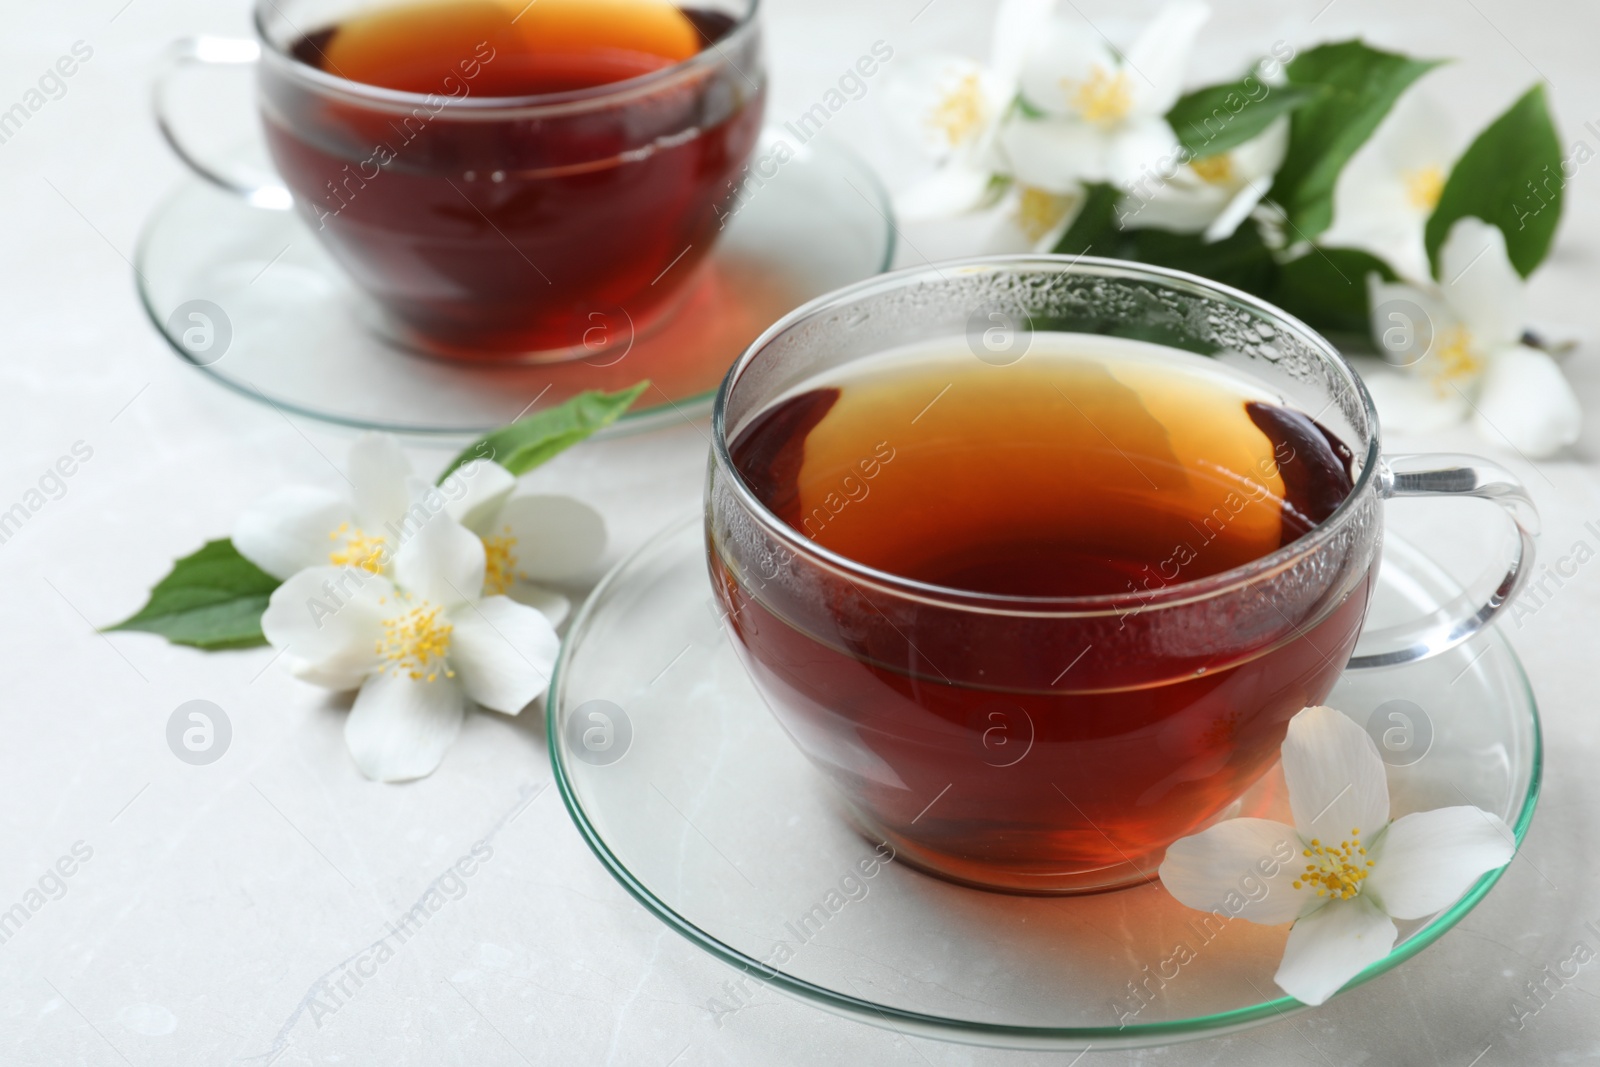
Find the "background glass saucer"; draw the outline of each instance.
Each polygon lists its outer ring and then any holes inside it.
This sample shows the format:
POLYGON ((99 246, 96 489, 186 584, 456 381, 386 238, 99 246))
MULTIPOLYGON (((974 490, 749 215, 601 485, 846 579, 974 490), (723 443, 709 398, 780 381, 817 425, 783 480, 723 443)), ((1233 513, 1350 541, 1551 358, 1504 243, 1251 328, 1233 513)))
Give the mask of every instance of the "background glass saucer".
MULTIPOLYGON (((724 634, 711 596, 700 517, 676 524, 618 567, 596 590, 572 626, 551 690, 547 714, 553 766, 568 809, 594 852, 624 887, 673 929, 745 974, 731 976, 715 999, 731 1011, 765 985, 860 1021, 908 1033, 974 1044, 1073 1051, 1162 1044, 1244 1029, 1304 1008, 1272 983, 1288 928, 1215 921, 1179 905, 1157 884, 1097 895, 1053 898, 1015 896, 961 887, 888 861, 849 827, 826 784, 809 766, 761 701, 724 634), (1174 958, 1181 942, 1193 958, 1174 958)), ((1386 754, 1394 815, 1471 802, 1503 817, 1520 844, 1532 819, 1540 779, 1541 747, 1536 706, 1517 658, 1493 629, 1422 664, 1346 674, 1328 701, 1369 728, 1386 754)), ((1419 552, 1391 535, 1370 614, 1377 626, 1425 611, 1458 589, 1419 552)), ((1498 880, 1499 871, 1483 876, 1457 904, 1429 920, 1403 923, 1395 950, 1352 982, 1359 985, 1408 959, 1459 922, 1498 880)), ((1274 768, 1242 802, 1242 810, 1288 820, 1281 774, 1274 768)))
MULTIPOLYGON (((800 146, 772 177, 747 185, 723 235, 672 317, 628 345, 614 345, 583 361, 493 367, 452 362, 419 354, 385 337, 375 325, 376 315, 295 212, 258 209, 197 179, 184 184, 156 211, 141 237, 134 264, 146 312, 177 354, 227 386, 281 409, 337 424, 429 437, 471 438, 587 389, 620 389, 648 377, 654 385, 613 430, 625 431, 704 412, 729 365, 759 332, 786 312, 825 292, 885 270, 894 253, 889 197, 871 170, 845 149, 817 142, 800 146), (210 328, 188 314, 197 308, 212 322, 210 328)), ((754 157, 760 160, 773 140, 770 131, 754 157)), ((620 315, 610 329, 628 329, 620 315)))

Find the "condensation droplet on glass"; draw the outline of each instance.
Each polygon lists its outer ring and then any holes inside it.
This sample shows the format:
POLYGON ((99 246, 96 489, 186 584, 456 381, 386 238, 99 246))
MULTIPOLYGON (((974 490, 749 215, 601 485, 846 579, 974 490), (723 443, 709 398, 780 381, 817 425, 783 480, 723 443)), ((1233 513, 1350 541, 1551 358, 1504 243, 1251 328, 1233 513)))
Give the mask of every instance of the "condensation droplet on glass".
POLYGON ((491 181, 498 183, 503 182, 506 176, 504 170, 496 170, 490 174, 491 181))
POLYGON ((463 177, 465 181, 474 181, 476 178, 476 172, 473 170, 469 170, 464 173, 463 177))

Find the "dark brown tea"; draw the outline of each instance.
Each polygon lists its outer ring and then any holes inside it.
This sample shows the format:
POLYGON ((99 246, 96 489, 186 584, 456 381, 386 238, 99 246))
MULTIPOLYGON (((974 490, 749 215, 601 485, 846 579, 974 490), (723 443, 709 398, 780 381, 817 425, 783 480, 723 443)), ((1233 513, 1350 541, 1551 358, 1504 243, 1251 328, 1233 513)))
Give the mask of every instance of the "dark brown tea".
POLYGON ((858 580, 800 582, 775 565, 767 580, 739 582, 713 558, 716 583, 753 673, 791 734, 843 789, 860 819, 928 866, 975 883, 1058 889, 1062 873, 1149 866, 1151 853, 1222 811, 1271 763, 1291 715, 1325 698, 1343 668, 1365 613, 1365 573, 1286 593, 1145 608, 1174 587, 1241 567, 1297 540, 1333 512, 1352 489, 1351 456, 1342 443, 1256 383, 1212 360, 1136 341, 1038 333, 1022 361, 1000 368, 976 360, 960 340, 894 352, 852 366, 849 377, 811 382, 761 412, 736 435, 730 453, 745 482, 770 510, 820 548, 885 573, 949 591, 962 609, 890 595, 858 580), (1098 596, 1096 604, 1050 602, 1098 596))
POLYGON ((288 50, 301 63, 339 78, 412 96, 382 100, 315 90, 269 66, 263 73, 263 108, 272 155, 303 210, 338 260, 411 338, 432 351, 478 358, 520 358, 532 353, 592 355, 597 329, 612 334, 639 331, 667 309, 712 246, 725 205, 759 132, 765 86, 753 34, 726 46, 736 18, 720 11, 680 8, 660 0, 427 0, 366 10, 295 40, 288 50), (665 71, 712 47, 732 49, 723 57, 603 102, 570 95, 665 71), (540 106, 496 108, 484 103, 538 96, 540 106))

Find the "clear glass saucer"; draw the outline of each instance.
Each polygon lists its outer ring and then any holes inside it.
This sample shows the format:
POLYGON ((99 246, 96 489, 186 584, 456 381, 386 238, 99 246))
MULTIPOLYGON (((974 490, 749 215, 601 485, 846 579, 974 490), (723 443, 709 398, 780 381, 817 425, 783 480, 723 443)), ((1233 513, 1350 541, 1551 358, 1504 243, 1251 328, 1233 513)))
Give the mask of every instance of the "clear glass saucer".
MULTIPOLYGON (((715 1014, 737 1010, 766 986, 861 1022, 928 1037, 988 1046, 1072 1050, 1158 1045, 1241 1030, 1304 1009, 1272 983, 1288 928, 1212 921, 1179 905, 1156 883, 1087 897, 1029 897, 965 888, 889 861, 851 828, 829 787, 791 744, 750 683, 716 617, 706 566, 702 519, 694 516, 673 526, 612 571, 573 622, 547 703, 552 762, 567 808, 597 857, 626 889, 674 930, 736 969, 701 1005, 715 1014)), ((1373 730, 1386 750, 1394 814, 1472 802, 1503 817, 1521 843, 1532 818, 1540 781, 1541 742, 1535 701, 1515 653, 1492 628, 1457 649, 1418 664, 1346 674, 1328 701, 1373 730)), ((1457 589, 1421 552, 1391 536, 1370 612, 1377 626, 1425 611, 1457 589)), ((1403 924, 1394 951, 1351 982, 1360 985, 1410 958, 1460 921, 1497 882, 1496 871, 1481 878, 1457 904, 1429 920, 1403 924)), ((1287 799, 1276 767, 1241 802, 1241 809, 1287 820, 1287 799)))
MULTIPOLYGON (((580 361, 502 366, 449 362, 410 350, 382 333, 377 313, 334 263, 296 212, 258 209, 197 179, 184 184, 154 213, 141 236, 135 259, 136 281, 146 312, 178 356, 231 388, 282 410, 337 424, 436 438, 471 438, 587 389, 621 389, 647 377, 654 385, 614 429, 624 431, 705 413, 728 366, 762 329, 805 300, 887 269, 895 243, 887 193, 870 168, 842 147, 816 142, 800 146, 770 179, 751 178, 717 246, 669 319, 626 345, 615 343, 580 361), (198 322, 187 315, 201 300, 222 311, 209 336, 182 336, 198 322)), ((773 136, 769 131, 755 157, 761 160, 773 136)))

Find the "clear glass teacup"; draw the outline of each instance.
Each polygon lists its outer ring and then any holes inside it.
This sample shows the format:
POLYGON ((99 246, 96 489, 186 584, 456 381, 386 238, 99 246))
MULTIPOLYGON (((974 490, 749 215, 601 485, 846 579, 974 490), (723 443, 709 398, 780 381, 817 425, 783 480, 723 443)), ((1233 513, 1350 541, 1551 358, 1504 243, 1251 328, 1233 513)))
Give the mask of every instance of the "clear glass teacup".
POLYGON ((352 77, 331 52, 348 20, 427 6, 347 0, 258 0, 252 41, 198 37, 177 43, 155 96, 159 126, 176 153, 203 178, 264 208, 297 209, 316 236, 373 303, 379 329, 410 347, 444 357, 482 361, 553 361, 592 357, 607 337, 632 340, 672 313, 718 238, 745 164, 757 143, 767 91, 757 0, 704 0, 680 13, 698 50, 676 62, 618 49, 595 49, 589 59, 608 68, 573 72, 581 55, 532 56, 518 51, 537 12, 483 0, 460 0, 434 19, 454 36, 430 57, 425 74, 407 67, 404 90, 352 77), (277 176, 247 175, 215 164, 187 145, 174 120, 172 73, 184 67, 255 64, 260 117, 277 176), (544 67, 561 72, 565 80, 534 77, 544 67))
POLYGON ((1324 700, 1343 671, 1403 664, 1449 649, 1478 631, 1517 594, 1531 566, 1537 516, 1520 481, 1493 463, 1471 457, 1382 455, 1377 417, 1362 381, 1338 351, 1304 324, 1252 296, 1183 273, 1118 261, 1008 255, 886 274, 821 298, 787 315, 756 340, 731 370, 717 398, 706 504, 708 559, 716 596, 745 665, 786 732, 838 791, 862 832, 924 869, 966 884, 1022 892, 1083 893, 1150 878, 1169 843, 1223 815, 1275 762, 1290 717, 1324 700), (1075 340, 1136 339, 1244 377, 1339 446, 1350 487, 1331 512, 1276 550, 1200 578, 1183 575, 1093 596, 1001 594, 924 581, 835 552, 817 538, 840 499, 860 499, 850 507, 892 507, 881 488, 909 431, 904 418, 883 431, 887 450, 852 472, 863 492, 785 501, 786 519, 769 506, 771 470, 752 466, 751 434, 800 410, 782 406, 817 394, 817 383, 844 381, 891 350, 943 341, 1003 375, 1043 349, 1075 340), (1509 557, 1486 580, 1423 619, 1362 634, 1383 538, 1383 500, 1416 496, 1467 496, 1499 503, 1510 519, 1509 557))

